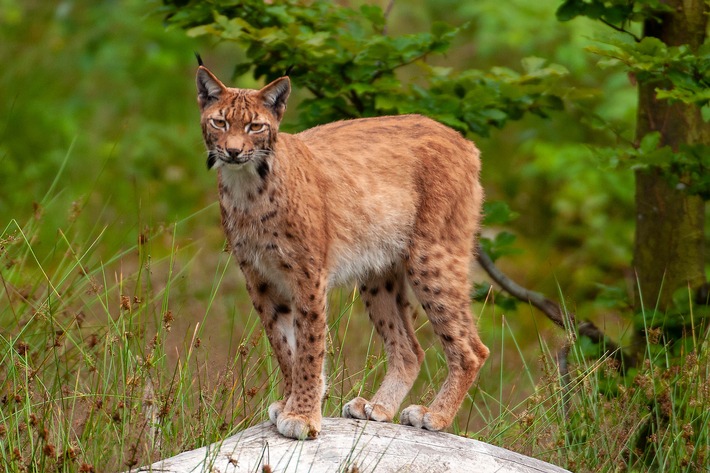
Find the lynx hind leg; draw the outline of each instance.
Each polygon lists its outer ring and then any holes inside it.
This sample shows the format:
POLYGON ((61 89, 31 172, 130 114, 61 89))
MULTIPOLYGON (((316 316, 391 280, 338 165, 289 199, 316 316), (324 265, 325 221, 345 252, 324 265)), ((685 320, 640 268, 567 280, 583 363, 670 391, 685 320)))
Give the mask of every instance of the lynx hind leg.
POLYGON ((272 423, 276 424, 278 417, 283 410, 291 394, 292 388, 293 355, 296 348, 292 310, 290 301, 279 295, 274 287, 261 277, 250 266, 242 264, 241 268, 247 282, 247 288, 255 309, 258 313, 273 351, 277 359, 283 378, 283 399, 272 403, 267 410, 272 423))
POLYGON ((383 340, 387 359, 387 371, 379 389, 370 401, 361 397, 355 398, 343 406, 343 416, 347 417, 385 422, 391 422, 402 401, 411 388, 418 374, 424 355, 414 333, 411 309, 406 297, 406 284, 403 270, 396 269, 388 274, 368 280, 360 286, 360 294, 369 313, 369 317, 383 340))
POLYGON ((468 390, 473 383, 481 367, 489 355, 489 350, 481 341, 471 315, 470 308, 468 270, 472 253, 470 244, 463 243, 459 249, 448 241, 446 245, 433 245, 429 243, 425 246, 426 252, 413 249, 408 260, 407 272, 411 286, 426 312, 434 331, 441 340, 448 365, 448 375, 441 389, 429 407, 414 405, 408 407, 401 412, 400 423, 435 431, 442 430, 451 424, 468 390))

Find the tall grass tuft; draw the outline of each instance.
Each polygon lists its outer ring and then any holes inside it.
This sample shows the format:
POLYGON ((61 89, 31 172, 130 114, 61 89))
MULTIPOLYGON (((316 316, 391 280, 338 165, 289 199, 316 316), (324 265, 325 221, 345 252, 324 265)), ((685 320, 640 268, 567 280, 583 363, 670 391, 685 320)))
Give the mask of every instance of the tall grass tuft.
MULTIPOLYGON (((0 333, 0 460, 5 471, 109 471, 129 467, 164 454, 215 441, 252 416, 253 410, 245 404, 241 386, 258 384, 259 371, 244 369, 244 359, 235 360, 220 373, 220 381, 211 379, 209 352, 201 345, 204 317, 191 322, 189 331, 170 339, 174 316, 170 295, 189 265, 178 270, 173 263, 181 250, 175 247, 163 258, 153 261, 146 252, 147 238, 144 234, 134 246, 106 259, 92 252, 101 242, 103 231, 88 241, 74 240, 60 229, 51 248, 35 251, 34 221, 22 226, 13 221, 3 230, 0 246, 3 268, 1 276, 0 333)), ((260 350, 249 350, 256 366, 263 364, 264 356, 260 350)))
MULTIPOLYGON (((478 413, 487 421, 485 427, 475 432, 475 436, 485 441, 554 463, 577 472, 615 471, 624 472, 691 472, 710 471, 710 357, 707 350, 710 340, 708 327, 702 327, 685 343, 664 343, 659 331, 647 330, 645 356, 638 366, 622 369, 614 353, 590 358, 583 339, 573 345, 569 355, 570 375, 565 384, 561 381, 556 362, 556 354, 541 337, 537 364, 542 372, 537 376, 535 367, 521 355, 518 362, 530 380, 533 391, 519 403, 497 405, 494 398, 485 394, 479 404, 478 413)), ((513 329, 510 336, 515 340, 513 329)))

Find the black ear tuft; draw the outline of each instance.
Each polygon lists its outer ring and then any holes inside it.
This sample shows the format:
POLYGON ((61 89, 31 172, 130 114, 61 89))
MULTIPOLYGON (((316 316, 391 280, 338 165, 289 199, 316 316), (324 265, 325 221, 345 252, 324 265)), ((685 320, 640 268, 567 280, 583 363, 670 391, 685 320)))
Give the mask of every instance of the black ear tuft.
POLYGON ((200 55, 195 51, 194 50, 194 54, 197 60, 198 64, 198 66, 204 66, 203 60, 202 59, 200 55))
POLYGON ((286 109, 286 102, 290 94, 291 89, 290 85, 290 81, 288 77, 282 77, 275 80, 259 91, 259 93, 262 98, 264 104, 274 115, 280 122, 286 109))

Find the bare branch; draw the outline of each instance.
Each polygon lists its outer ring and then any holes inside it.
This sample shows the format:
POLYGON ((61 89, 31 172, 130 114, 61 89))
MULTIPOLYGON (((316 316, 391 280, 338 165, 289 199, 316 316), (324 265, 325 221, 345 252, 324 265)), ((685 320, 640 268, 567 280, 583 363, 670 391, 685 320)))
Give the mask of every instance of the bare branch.
MULTIPOLYGON (((477 258, 480 265, 499 286, 508 293, 521 301, 529 303, 541 311, 553 322, 564 330, 569 332, 569 329, 574 326, 574 315, 570 313, 565 313, 557 303, 547 298, 542 294, 528 289, 521 286, 506 276, 494 263, 486 252, 478 244, 477 253, 477 258)), ((573 330, 571 335, 574 336, 573 330)))
POLYGON ((637 43, 641 41, 641 38, 640 38, 633 33, 627 30, 622 27, 617 26, 604 19, 600 17, 599 20, 600 21, 607 26, 619 32, 627 34, 631 36, 637 43))
POLYGON ((494 263, 488 254, 478 244, 477 251, 477 259, 482 268, 486 271, 493 281, 497 284, 506 292, 520 301, 528 303, 540 310, 554 323, 563 329, 568 334, 568 340, 557 354, 557 362, 562 385, 565 390, 565 414, 567 409, 569 382, 569 374, 567 358, 572 346, 576 340, 577 334, 587 337, 594 343, 603 345, 605 349, 604 354, 618 360, 623 367, 635 366, 636 362, 634 358, 625 354, 620 346, 606 337, 604 333, 590 321, 584 321, 578 324, 575 320, 575 314, 565 310, 556 302, 538 292, 532 291, 518 284, 503 273, 494 263))

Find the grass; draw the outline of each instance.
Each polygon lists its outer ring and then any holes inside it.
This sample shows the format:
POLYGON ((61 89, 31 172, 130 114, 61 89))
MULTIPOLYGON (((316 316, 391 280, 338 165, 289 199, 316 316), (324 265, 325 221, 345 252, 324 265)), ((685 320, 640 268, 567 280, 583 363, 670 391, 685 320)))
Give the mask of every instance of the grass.
MULTIPOLYGON (((116 227, 88 226, 89 217, 71 214, 54 232, 54 240, 47 242, 44 216, 58 206, 47 196, 28 222, 9 221, 0 235, 0 466, 7 472, 35 471, 82 472, 123 470, 214 442, 264 420, 266 407, 279 397, 279 372, 230 255, 216 250, 223 243, 213 237, 192 241, 194 221, 204 219, 218 226, 213 207, 168 226, 137 225, 141 230, 124 248, 115 249, 116 227)), ((532 338, 521 336, 520 319, 529 317, 524 306, 514 320, 502 315, 493 304, 473 305, 483 337, 493 353, 450 430, 578 471, 707 471, 710 454, 710 367, 707 331, 695 331, 686 351, 677 356, 657 340, 648 340, 646 359, 636 371, 621 378, 612 358, 587 358, 580 343, 570 352, 571 382, 563 389, 554 363, 560 335, 539 327, 532 338)), ((338 416, 344 402, 356 395, 370 396, 380 383, 386 367, 383 351, 353 289, 346 288, 331 295, 328 362, 330 387, 322 410, 326 416, 338 416)), ((427 355, 418 381, 404 404, 430 402, 447 373, 444 358, 423 314, 415 322, 427 355)))

